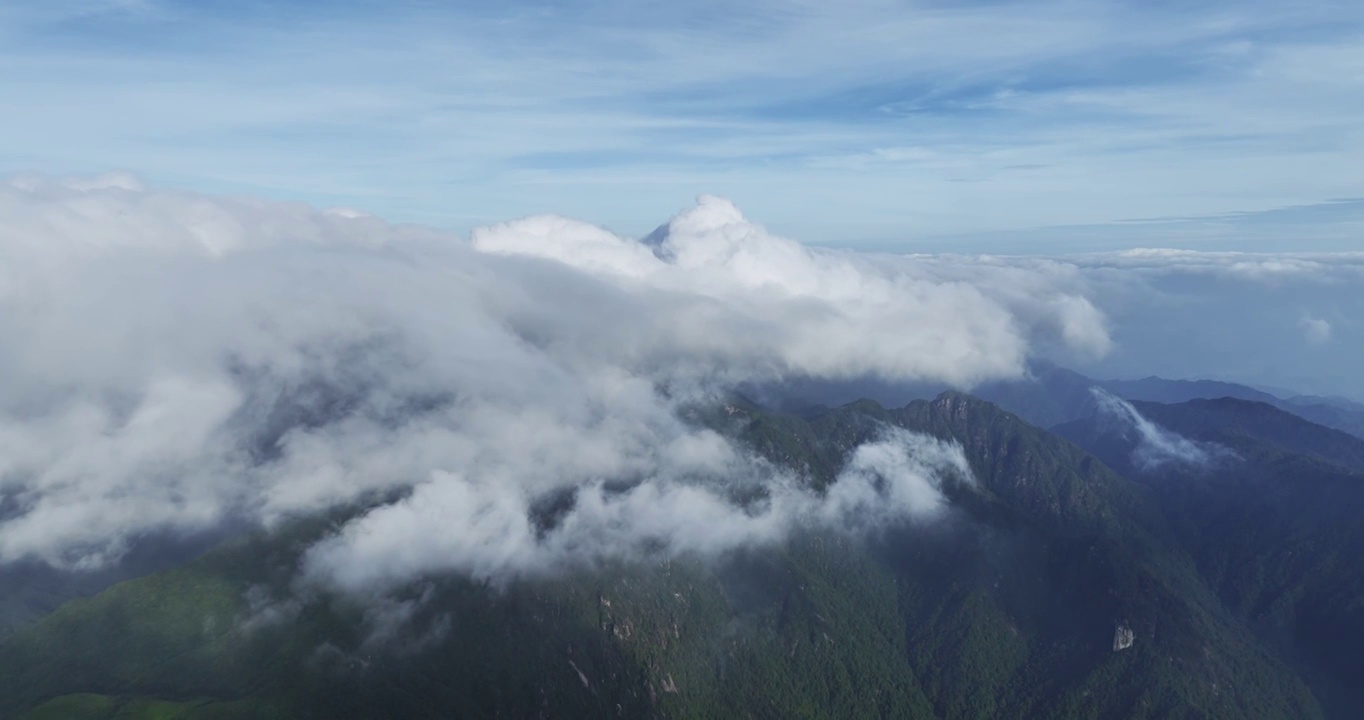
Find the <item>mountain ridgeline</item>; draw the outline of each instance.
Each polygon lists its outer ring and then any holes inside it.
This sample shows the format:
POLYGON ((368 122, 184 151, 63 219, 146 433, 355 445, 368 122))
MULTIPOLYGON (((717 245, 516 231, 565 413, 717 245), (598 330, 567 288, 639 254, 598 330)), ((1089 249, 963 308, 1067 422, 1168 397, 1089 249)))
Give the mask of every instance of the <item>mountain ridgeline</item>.
POLYGON ((693 419, 735 439, 819 489, 830 486, 854 449, 893 426, 960 444, 973 477, 943 484, 947 508, 935 518, 907 522, 866 539, 810 528, 779 545, 754 547, 716 559, 689 557, 617 563, 499 586, 455 576, 430 577, 381 607, 344 596, 295 593, 290 585, 306 548, 354 508, 226 541, 187 564, 127 581, 63 604, 0 642, 0 718, 446 718, 450 717, 887 718, 1348 718, 1364 712, 1357 679, 1364 676, 1360 509, 1364 442, 1265 405, 1238 401, 1134 405, 1143 416, 1204 446, 1225 448, 1224 465, 1140 467, 1131 461, 1139 436, 1093 413, 1088 387, 1033 413, 1058 421, 1050 432, 979 398, 952 392, 892 410, 871 401, 783 414, 736 397, 726 407, 699 409, 693 419), (380 638, 370 631, 383 608, 403 619, 380 638))
POLYGON ((1021 416, 1040 427, 1048 428, 1091 417, 1096 410, 1094 390, 1101 390, 1132 402, 1148 402, 1169 405, 1198 400, 1233 400, 1270 406, 1303 420, 1364 439, 1364 405, 1345 399, 1305 396, 1280 397, 1265 391, 1235 383, 1207 380, 1172 380, 1153 376, 1135 380, 1096 380, 1067 369, 1043 364, 1033 368, 1029 379, 993 382, 977 388, 975 394, 1021 416))
POLYGON ((1211 450, 1203 462, 1176 462, 1140 467, 1131 462, 1139 440, 1101 417, 1059 425, 1054 431, 1088 448, 1107 463, 1150 488, 1153 498, 1196 559, 1204 581, 1218 593, 1226 608, 1271 645, 1306 680, 1331 716, 1356 717, 1364 706, 1364 600, 1364 532, 1364 439, 1318 425, 1264 403, 1225 398, 1217 400, 1195 400, 1171 405, 1138 402, 1132 404, 1146 418, 1211 450))

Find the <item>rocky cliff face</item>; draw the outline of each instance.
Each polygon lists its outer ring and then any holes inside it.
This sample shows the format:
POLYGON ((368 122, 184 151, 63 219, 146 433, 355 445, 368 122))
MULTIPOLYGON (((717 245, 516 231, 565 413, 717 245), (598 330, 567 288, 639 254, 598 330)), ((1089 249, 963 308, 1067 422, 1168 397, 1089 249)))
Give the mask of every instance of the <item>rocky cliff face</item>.
POLYGON ((1130 648, 1134 642, 1134 633, 1132 629, 1124 623, 1119 623, 1115 630, 1113 645, 1113 650, 1116 652, 1130 648))

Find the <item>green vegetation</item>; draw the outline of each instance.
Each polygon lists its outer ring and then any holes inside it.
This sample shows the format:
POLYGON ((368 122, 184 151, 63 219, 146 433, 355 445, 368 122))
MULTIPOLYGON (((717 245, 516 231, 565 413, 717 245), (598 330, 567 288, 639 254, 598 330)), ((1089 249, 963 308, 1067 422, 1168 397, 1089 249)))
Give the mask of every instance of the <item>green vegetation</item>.
POLYGON ((89 694, 73 694, 52 699, 19 716, 18 720, 230 720, 241 718, 255 718, 261 720, 284 717, 271 708, 252 701, 222 702, 206 699, 186 701, 173 701, 144 698, 125 699, 109 696, 89 694))
MULTIPOLYGON (((1282 532, 1304 532, 1295 551, 1309 551, 1311 528, 1264 526, 1263 536, 1175 515, 1163 490, 1122 476, 1072 443, 967 395, 949 394, 892 411, 868 402, 796 416, 770 413, 740 399, 694 416, 824 487, 850 452, 890 423, 961 443, 975 477, 946 488, 953 507, 945 516, 860 542, 834 533, 800 535, 780 547, 754 548, 714 562, 691 558, 611 565, 500 587, 449 576, 414 584, 388 608, 315 593, 299 599, 289 585, 300 554, 335 518, 322 518, 227 543, 184 567, 118 584, 92 598, 73 600, 0 644, 0 718, 417 718, 474 717, 875 718, 1098 717, 1307 718, 1322 716, 1318 701, 1253 619, 1278 613, 1301 618, 1305 607, 1286 601, 1288 588, 1310 587, 1331 618, 1361 597, 1357 584, 1316 584, 1254 570, 1282 532), (384 639, 369 636, 383 607, 406 618, 384 639), (1118 624, 1133 628, 1135 645, 1118 653, 1111 647, 1118 624), (1219 546, 1204 533, 1244 538, 1219 546)), ((1345 579, 1350 558, 1311 547, 1345 579)))
POLYGON ((1157 403, 1136 403, 1137 409, 1152 420, 1186 436, 1246 447, 1254 451, 1274 448, 1286 453, 1316 457, 1348 469, 1364 471, 1364 440, 1348 433, 1319 425, 1267 404, 1229 398, 1213 400, 1195 400, 1175 405, 1165 405, 1157 403))
MULTIPOLYGON (((1364 476, 1356 466, 1364 440, 1314 424, 1260 403, 1224 399, 1167 405, 1139 403, 1140 412, 1171 430, 1230 449, 1238 457, 1205 467, 1168 466, 1150 472, 1128 468, 1129 475, 1144 482, 1183 546, 1189 548, 1207 585, 1217 593, 1224 607, 1303 677, 1332 717, 1356 717, 1364 700, 1364 592, 1364 528, 1358 521, 1364 513, 1364 476)), ((1056 429, 1099 454, 1114 467, 1128 467, 1133 441, 1106 433, 1098 423, 1073 423, 1056 429)))

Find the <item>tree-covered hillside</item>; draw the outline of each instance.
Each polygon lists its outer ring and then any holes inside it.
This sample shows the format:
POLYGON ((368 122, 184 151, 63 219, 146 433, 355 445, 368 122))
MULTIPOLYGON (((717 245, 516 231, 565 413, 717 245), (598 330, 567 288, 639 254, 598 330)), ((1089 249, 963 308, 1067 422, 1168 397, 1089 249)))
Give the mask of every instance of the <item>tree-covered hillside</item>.
POLYGON ((0 717, 29 718, 805 717, 930 718, 1053 717, 1311 718, 1323 712, 1302 678, 1234 602, 1179 517, 1147 482, 1122 476, 1082 449, 984 401, 954 393, 891 411, 869 401, 796 415, 773 413, 741 400, 697 411, 693 419, 729 434, 817 488, 828 487, 854 448, 892 426, 953 441, 962 446, 973 475, 945 483, 946 511, 865 537, 812 527, 780 544, 759 546, 719 558, 648 558, 490 584, 453 576, 433 577, 386 597, 341 596, 296 584, 296 568, 303 550, 337 518, 316 518, 228 542, 183 567, 124 582, 90 598, 71 601, 0 644, 0 717), (1130 630, 1131 647, 1114 646, 1130 630))
POLYGON ((1075 440, 1146 486, 1196 560, 1207 585, 1218 593, 1225 607, 1297 670, 1333 717, 1357 717, 1364 703, 1364 583, 1364 527, 1358 522, 1364 511, 1364 466, 1359 463, 1364 442, 1346 433, 1319 426, 1265 404, 1227 399, 1174 404, 1136 403, 1137 410, 1162 427, 1224 450, 1208 462, 1141 467, 1131 461, 1137 438, 1098 418, 1057 427, 1057 432, 1075 440))

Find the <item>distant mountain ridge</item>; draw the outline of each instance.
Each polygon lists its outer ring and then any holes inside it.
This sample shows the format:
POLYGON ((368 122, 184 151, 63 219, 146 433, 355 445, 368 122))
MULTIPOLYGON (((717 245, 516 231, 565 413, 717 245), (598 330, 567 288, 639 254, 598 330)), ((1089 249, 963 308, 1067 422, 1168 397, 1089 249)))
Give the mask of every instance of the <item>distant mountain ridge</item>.
POLYGON ((1026 379, 992 382, 973 389, 973 393, 1025 418, 1041 427, 1053 427, 1089 416, 1095 409, 1091 389, 1098 387, 1126 400, 1171 404, 1195 400, 1214 400, 1226 398, 1263 403, 1310 421, 1364 439, 1364 407, 1345 399, 1302 396, 1285 399, 1249 386, 1213 380, 1171 380, 1152 376, 1136 380, 1096 380, 1070 370, 1050 365, 1038 365, 1026 379))
POLYGON ((1136 401, 1133 405, 1145 416, 1180 434, 1197 439, 1217 440, 1234 443, 1236 437, 1244 437, 1256 444, 1269 444, 1289 452, 1320 458, 1358 472, 1364 472, 1364 438, 1312 421, 1271 404, 1228 397, 1214 399, 1195 399, 1175 404, 1136 401))
POLYGON ((1216 380, 1174 380, 1153 376, 1132 380, 1103 380, 1097 381, 1103 388, 1125 399, 1167 403, 1177 403, 1195 399, 1214 399, 1227 397, 1271 404, 1287 403, 1278 396, 1249 386, 1216 380))
POLYGON ((1197 559, 1201 573, 1218 592, 1227 606, 1294 665, 1333 717, 1355 717, 1364 705, 1364 688, 1357 682, 1364 672, 1364 536, 1364 439, 1311 422, 1262 402, 1223 398, 1168 404, 1136 401, 1131 404, 1142 417, 1162 430, 1227 452, 1187 461, 1154 465, 1135 462, 1142 433, 1126 431, 1110 419, 1094 416, 1057 426, 1054 431, 1082 446, 1125 475, 1144 483, 1197 559))

